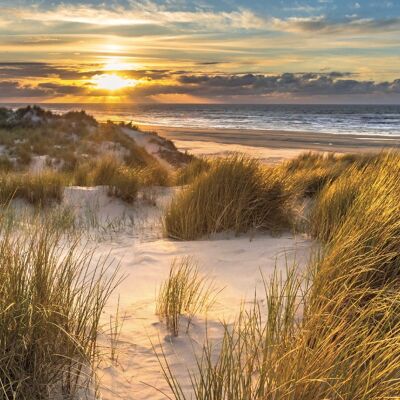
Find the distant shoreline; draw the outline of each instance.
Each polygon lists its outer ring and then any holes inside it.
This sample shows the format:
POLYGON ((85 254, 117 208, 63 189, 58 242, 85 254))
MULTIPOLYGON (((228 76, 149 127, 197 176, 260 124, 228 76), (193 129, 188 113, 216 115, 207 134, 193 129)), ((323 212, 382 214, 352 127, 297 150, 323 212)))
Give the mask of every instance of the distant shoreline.
POLYGON ((239 129, 166 127, 151 125, 139 125, 143 131, 155 131, 160 135, 175 142, 178 148, 189 151, 197 149, 197 154, 201 154, 203 149, 206 155, 207 146, 212 147, 221 146, 221 153, 224 147, 228 151, 237 147, 239 152, 242 147, 251 153, 253 148, 256 153, 263 149, 264 153, 269 151, 280 158, 289 158, 305 151, 318 151, 344 153, 377 152, 387 149, 400 147, 400 137, 389 138, 376 135, 322 133, 274 130, 239 129))

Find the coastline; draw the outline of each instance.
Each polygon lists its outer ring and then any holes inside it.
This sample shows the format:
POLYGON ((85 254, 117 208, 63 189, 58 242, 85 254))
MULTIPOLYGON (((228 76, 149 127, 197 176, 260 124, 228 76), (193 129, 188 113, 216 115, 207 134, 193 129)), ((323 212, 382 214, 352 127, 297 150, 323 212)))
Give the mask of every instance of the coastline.
POLYGON ((247 153, 273 163, 294 157, 303 152, 312 151, 343 153, 376 152, 392 148, 400 147, 400 137, 389 138, 388 136, 321 133, 297 131, 267 130, 241 129, 164 127, 151 125, 139 125, 143 131, 155 131, 161 136, 173 141, 178 149, 189 152, 195 155, 223 155, 229 152, 235 151, 247 153))

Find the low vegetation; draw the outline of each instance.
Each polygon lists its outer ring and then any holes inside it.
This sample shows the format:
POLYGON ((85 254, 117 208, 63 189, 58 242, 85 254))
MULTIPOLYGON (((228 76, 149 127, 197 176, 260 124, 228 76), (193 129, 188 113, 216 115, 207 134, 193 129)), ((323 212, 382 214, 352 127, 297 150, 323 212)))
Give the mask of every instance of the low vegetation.
MULTIPOLYGON (((26 170, 34 159, 39 156, 46 156, 50 165, 54 168, 68 172, 74 171, 78 163, 87 160, 101 157, 107 153, 115 153, 128 167, 143 168, 154 164, 159 161, 144 148, 138 145, 134 139, 129 135, 129 131, 138 132, 137 127, 129 125, 118 125, 111 122, 103 123, 98 123, 95 119, 84 112, 69 112, 62 115, 58 115, 35 106, 29 106, 13 111, 8 109, 0 108, 0 144, 3 148, 2 160, 0 166, 8 169, 26 170)), ((177 166, 188 161, 190 157, 178 151, 172 142, 153 133, 151 140, 156 141, 160 149, 159 158, 174 158, 177 166)))
POLYGON ((181 259, 177 259, 172 263, 168 279, 162 284, 157 297, 156 313, 161 319, 165 321, 167 327, 174 336, 178 336, 180 328, 180 320, 184 315, 187 320, 187 331, 189 328, 192 320, 195 315, 206 311, 211 307, 215 299, 216 290, 211 281, 200 275, 197 267, 193 259, 189 257, 186 257, 181 259))
POLYGON ((54 202, 60 202, 66 185, 88 186, 107 185, 109 195, 130 203, 134 202, 140 189, 149 186, 167 186, 173 184, 173 177, 161 153, 162 149, 172 157, 173 153, 179 153, 182 157, 177 157, 177 165, 191 158, 178 152, 173 143, 160 137, 155 133, 149 133, 147 139, 159 146, 160 152, 156 157, 144 148, 138 145, 130 133, 135 132, 139 134, 138 128, 129 124, 99 123, 92 117, 83 112, 69 112, 62 115, 58 115, 35 106, 30 106, 14 111, 0 107, 0 144, 2 152, 0 159, 0 204, 7 205, 12 199, 21 198, 35 205, 44 205, 54 202))

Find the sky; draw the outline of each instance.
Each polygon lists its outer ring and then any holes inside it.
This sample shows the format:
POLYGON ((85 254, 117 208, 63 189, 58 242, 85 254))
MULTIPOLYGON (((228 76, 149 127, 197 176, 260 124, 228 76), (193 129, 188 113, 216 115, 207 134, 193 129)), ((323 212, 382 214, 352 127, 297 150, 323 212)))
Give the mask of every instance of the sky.
POLYGON ((27 102, 108 103, 119 102, 146 103, 150 102, 175 103, 377 103, 400 104, 400 0, 172 0, 50 1, 0 0, 0 102, 27 102))

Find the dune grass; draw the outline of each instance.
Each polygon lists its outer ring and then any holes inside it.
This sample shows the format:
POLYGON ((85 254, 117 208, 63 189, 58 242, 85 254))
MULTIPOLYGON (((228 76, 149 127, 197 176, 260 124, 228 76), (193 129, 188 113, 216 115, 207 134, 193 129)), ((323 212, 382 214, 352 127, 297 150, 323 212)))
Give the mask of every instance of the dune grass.
POLYGON ((167 168, 163 167, 157 162, 153 162, 143 167, 135 167, 129 166, 122 160, 111 154, 106 154, 94 160, 78 163, 73 175, 73 181, 76 186, 108 186, 108 191, 109 195, 119 198, 127 202, 132 203, 136 200, 139 189, 151 186, 167 186, 171 184, 171 175, 167 168))
POLYGON ((174 399, 218 400, 271 399, 297 400, 332 399, 370 399, 397 398, 400 381, 398 367, 400 360, 400 322, 398 316, 400 309, 400 296, 397 289, 398 281, 385 284, 373 290, 365 281, 360 285, 358 278, 361 271, 365 273, 371 270, 369 257, 359 259, 354 268, 341 275, 340 264, 335 264, 336 281, 330 273, 328 278, 318 271, 333 267, 325 265, 329 250, 310 272, 314 279, 310 287, 310 275, 300 276, 294 267, 289 269, 285 280, 276 274, 265 282, 265 296, 255 299, 251 306, 242 309, 237 319, 231 324, 225 324, 222 343, 215 343, 207 338, 202 351, 197 357, 197 367, 191 373, 191 390, 183 390, 181 383, 174 375, 164 354, 157 354, 174 399))
POLYGON ((306 197, 312 198, 320 193, 323 188, 338 178, 351 167, 355 170, 363 169, 365 166, 373 164, 379 160, 379 153, 342 154, 328 153, 305 152, 297 157, 284 163, 277 167, 282 179, 285 183, 285 190, 290 192, 299 198, 306 197))
POLYGON ((361 172, 353 167, 349 167, 343 174, 334 181, 325 186, 316 197, 309 216, 309 231, 312 236, 324 242, 328 242, 334 235, 336 230, 344 221, 347 215, 362 187, 365 182, 363 178, 365 171, 361 172))
POLYGON ((164 220, 165 230, 168 237, 183 240, 191 240, 222 231, 232 231, 236 233, 240 233, 258 229, 267 229, 278 230, 289 225, 289 220, 285 205, 288 200, 273 168, 262 168, 258 161, 241 155, 233 155, 224 159, 218 159, 213 161, 208 172, 200 175, 187 187, 177 194, 166 211, 164 220))
POLYGON ((210 167, 210 162, 205 158, 193 158, 188 164, 183 167, 179 168, 176 175, 176 185, 184 185, 192 183, 199 175, 203 173, 208 171, 210 167))
POLYGON ((180 321, 182 316, 187 317, 187 326, 186 330, 188 331, 192 320, 195 315, 206 311, 211 307, 215 299, 216 291, 212 281, 200 275, 196 264, 192 257, 185 257, 181 259, 175 259, 171 266, 168 279, 162 284, 157 296, 156 303, 156 314, 165 322, 167 327, 174 336, 178 336, 180 328, 180 321))
POLYGON ((105 304, 116 283, 115 272, 106 277, 106 265, 101 262, 96 265, 92 263, 92 255, 77 249, 78 242, 74 241, 68 244, 63 243, 62 238, 49 226, 35 226, 32 232, 16 232, 2 231, 0 242, 0 359, 0 390, 2 399, 39 399, 74 398, 78 391, 82 394, 90 390, 94 376, 94 364, 97 354, 97 336, 100 318, 105 304))
POLYGON ((109 187, 108 192, 109 195, 119 198, 125 202, 132 203, 136 200, 140 184, 140 180, 139 175, 137 171, 131 168, 125 167, 121 167, 116 170, 114 175, 111 179, 108 186, 109 187))
POLYGON ((24 173, 16 172, 0 173, 0 201, 2 205, 8 204, 12 199, 19 198, 23 199, 34 205, 45 205, 51 202, 61 202, 63 194, 63 189, 67 181, 65 175, 64 175, 56 171, 46 170, 39 173, 24 173))
POLYGON ((175 377, 165 357, 159 354, 160 364, 175 399, 218 400, 271 399, 297 400, 332 399, 362 399, 375 400, 398 398, 400 385, 400 313, 400 259, 399 255, 400 231, 400 155, 394 152, 370 157, 354 157, 340 175, 325 184, 315 199, 315 209, 312 214, 312 231, 324 244, 317 259, 311 263, 306 274, 302 275, 290 267, 284 280, 276 275, 265 281, 265 297, 256 298, 252 305, 243 309, 234 323, 225 326, 223 342, 219 345, 207 339, 202 353, 197 356, 197 369, 191 373, 191 393, 184 391, 180 381, 175 377))

